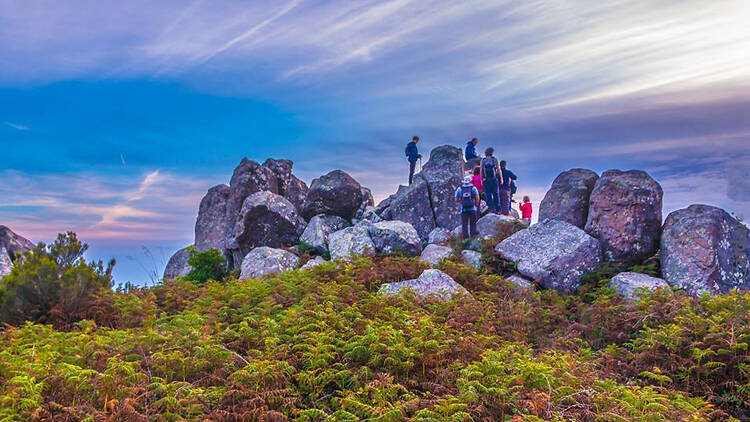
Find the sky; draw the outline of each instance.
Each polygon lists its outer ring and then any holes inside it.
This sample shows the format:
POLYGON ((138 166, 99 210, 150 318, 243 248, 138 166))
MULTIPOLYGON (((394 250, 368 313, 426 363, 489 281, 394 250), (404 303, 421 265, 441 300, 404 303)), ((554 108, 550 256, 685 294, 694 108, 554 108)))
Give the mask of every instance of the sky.
POLYGON ((519 194, 529 194, 536 206, 558 172, 579 166, 600 172, 610 168, 647 170, 664 188, 664 214, 696 202, 719 206, 746 220, 750 217, 750 2, 745 0, 513 1, 384 0, 380 1, 281 0, 274 2, 198 1, 0 0, 0 222, 35 242, 52 240, 58 232, 73 230, 90 245, 90 259, 117 258, 116 282, 155 283, 172 251, 191 243, 199 201, 209 187, 226 182, 243 156, 260 162, 268 157, 293 159, 297 176, 307 181, 336 168, 346 170, 382 200, 408 176, 402 150, 413 134, 421 136, 421 153, 443 144, 462 146, 472 137, 480 138, 479 150, 492 145, 518 176, 519 194))

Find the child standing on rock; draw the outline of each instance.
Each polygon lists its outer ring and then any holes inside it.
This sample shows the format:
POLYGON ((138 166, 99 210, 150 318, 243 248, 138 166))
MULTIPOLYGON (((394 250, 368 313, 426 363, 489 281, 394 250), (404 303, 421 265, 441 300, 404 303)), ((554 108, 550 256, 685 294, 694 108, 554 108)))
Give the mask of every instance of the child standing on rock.
POLYGON ((519 205, 519 209, 521 212, 522 221, 525 225, 529 226, 531 222, 532 212, 532 206, 529 196, 524 196, 522 204, 519 205))

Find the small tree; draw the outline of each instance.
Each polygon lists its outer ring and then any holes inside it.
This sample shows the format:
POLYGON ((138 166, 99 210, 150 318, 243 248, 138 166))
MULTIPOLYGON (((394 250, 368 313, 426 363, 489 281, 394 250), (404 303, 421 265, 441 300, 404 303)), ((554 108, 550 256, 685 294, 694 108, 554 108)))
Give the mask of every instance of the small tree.
POLYGON ((111 287, 112 279, 112 270, 116 260, 111 260, 105 269, 102 261, 87 263, 83 255, 89 246, 77 239, 76 233, 59 234, 55 242, 48 246, 41 242, 14 264, 10 274, 0 280, 0 319, 11 324, 17 324, 26 320, 59 325, 65 325, 86 317, 88 311, 96 293, 111 287))
POLYGON ((196 251, 191 245, 188 249, 190 256, 188 263, 192 268, 186 278, 199 283, 203 283, 209 280, 221 280, 227 275, 227 267, 226 260, 222 253, 217 249, 211 249, 201 252, 196 251))

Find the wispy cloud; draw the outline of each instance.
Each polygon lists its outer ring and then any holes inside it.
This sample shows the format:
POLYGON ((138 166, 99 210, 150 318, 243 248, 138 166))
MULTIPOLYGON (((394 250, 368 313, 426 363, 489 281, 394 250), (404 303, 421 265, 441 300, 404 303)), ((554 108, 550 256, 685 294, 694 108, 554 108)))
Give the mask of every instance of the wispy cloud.
POLYGON ((21 131, 27 131, 30 129, 29 127, 24 125, 7 122, 6 121, 6 125, 14 129, 21 131))

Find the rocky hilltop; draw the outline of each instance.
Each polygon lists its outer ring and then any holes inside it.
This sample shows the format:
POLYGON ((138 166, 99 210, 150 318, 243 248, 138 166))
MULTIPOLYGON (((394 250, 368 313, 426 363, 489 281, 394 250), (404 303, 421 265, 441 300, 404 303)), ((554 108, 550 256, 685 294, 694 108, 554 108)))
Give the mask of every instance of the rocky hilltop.
MULTIPOLYGON (((234 171, 229 186, 219 185, 210 189, 201 202, 195 228, 195 247, 199 252, 214 248, 223 252, 230 267, 241 269, 241 279, 295 268, 300 265, 294 246, 302 243, 330 259, 346 259, 354 255, 372 256, 397 252, 420 257, 432 265, 454 253, 446 244, 459 233, 460 215, 452 195, 462 180, 464 164, 460 148, 442 145, 432 150, 428 161, 411 186, 399 186, 398 190, 375 207, 370 191, 345 172, 336 170, 314 179, 309 187, 293 174, 293 163, 288 160, 267 159, 262 165, 244 158, 234 171)), ((623 269, 659 255, 662 279, 637 277, 624 273, 613 281, 613 286, 626 294, 636 287, 675 287, 690 293, 725 293, 733 289, 750 287, 750 271, 748 267, 749 229, 723 210, 706 205, 695 205, 671 213, 662 226, 662 188, 648 173, 638 170, 608 170, 600 175, 588 169, 574 169, 560 173, 539 205, 540 222, 506 238, 493 247, 497 256, 516 265, 518 273, 513 276, 518 283, 562 290, 576 290, 580 283, 581 276, 606 262, 623 269)), ((481 239, 490 240, 507 225, 519 225, 518 218, 488 214, 477 222, 481 239)), ((187 274, 189 270, 187 249, 182 249, 171 258, 164 274, 165 280, 187 274)), ((476 267, 482 266, 477 244, 470 241, 460 253, 464 262, 476 267)), ((305 264, 306 268, 325 261, 319 257, 305 264)))

